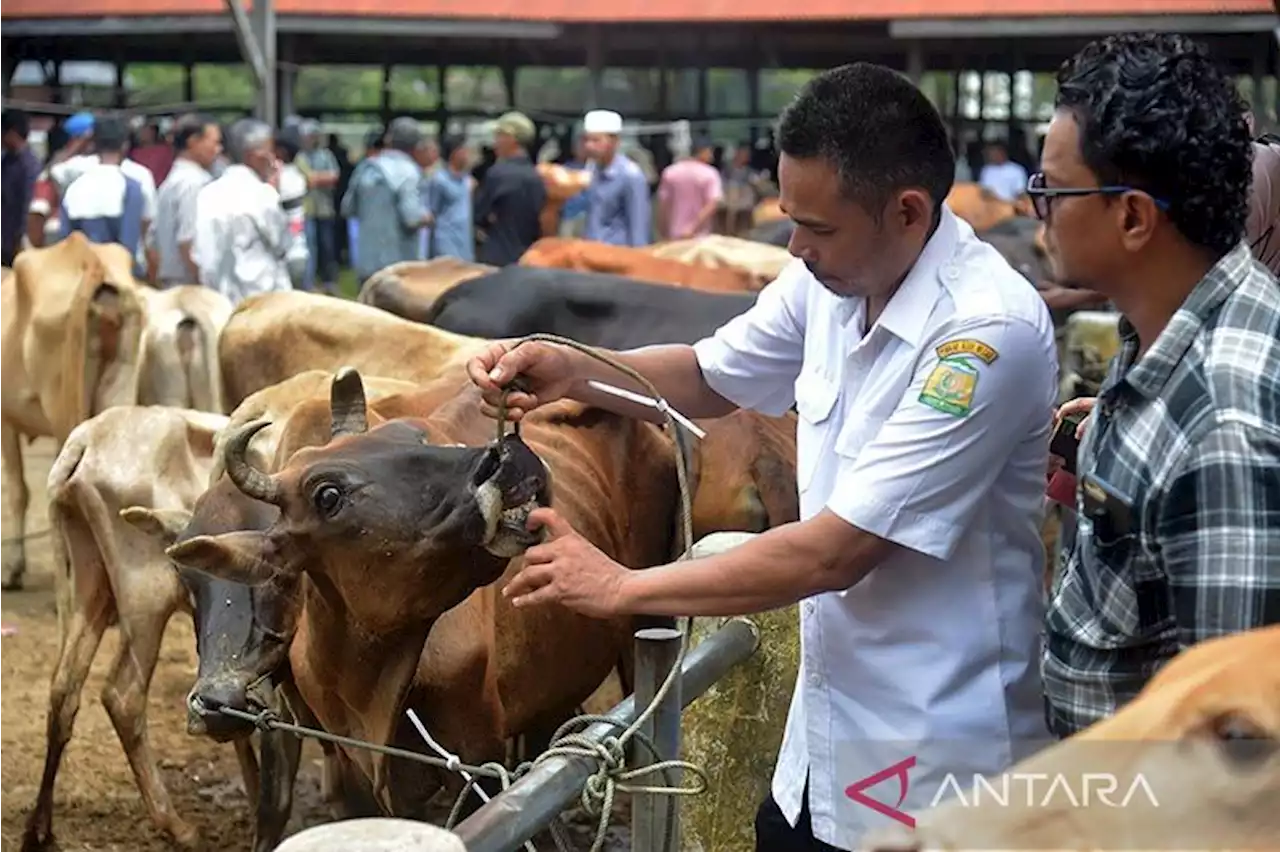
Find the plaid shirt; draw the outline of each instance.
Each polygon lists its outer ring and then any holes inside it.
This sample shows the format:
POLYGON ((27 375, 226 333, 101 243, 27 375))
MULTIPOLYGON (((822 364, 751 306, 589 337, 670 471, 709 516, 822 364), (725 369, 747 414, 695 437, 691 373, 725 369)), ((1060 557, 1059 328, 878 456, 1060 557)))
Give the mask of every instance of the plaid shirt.
POLYGON ((1042 666, 1050 730, 1065 737, 1107 716, 1138 693, 1158 667, 1187 646, 1206 639, 1280 621, 1280 297, 1275 280, 1242 243, 1223 257, 1201 280, 1145 355, 1137 360, 1138 340, 1128 320, 1121 319, 1122 348, 1112 364, 1078 454, 1082 486, 1090 473, 1118 492, 1130 509, 1127 533, 1112 515, 1091 520, 1085 512, 1085 488, 1077 489, 1077 532, 1073 549, 1052 585, 1042 666))

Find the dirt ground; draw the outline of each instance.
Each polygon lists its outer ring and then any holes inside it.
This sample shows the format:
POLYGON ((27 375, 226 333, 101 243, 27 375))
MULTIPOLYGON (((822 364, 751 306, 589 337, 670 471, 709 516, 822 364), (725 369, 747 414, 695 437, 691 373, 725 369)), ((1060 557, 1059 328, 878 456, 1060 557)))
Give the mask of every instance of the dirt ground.
MULTIPOLYGON (((18 631, 0 640, 2 714, 0 718, 0 807, 3 811, 0 851, 19 850, 26 818, 33 806, 44 764, 49 683, 56 660, 58 638, 48 537, 28 541, 26 589, 1 595, 4 626, 18 631)), ((248 851, 252 835, 251 816, 233 749, 185 733, 184 698, 195 677, 197 659, 190 617, 179 614, 170 621, 150 692, 148 708, 149 734, 176 811, 201 832, 205 850, 248 851)), ((123 751, 99 697, 116 646, 117 632, 107 631, 84 690, 74 732, 57 777, 53 831, 62 850, 105 852, 148 852, 174 849, 148 819, 123 751)), ((31 493, 27 525, 28 535, 48 528, 45 482, 52 459, 53 442, 41 440, 24 449, 25 474, 31 493)), ((290 832, 328 820, 319 796, 320 750, 308 744, 299 775, 290 832)))
MULTIPOLYGON (((0 852, 19 851, 25 823, 37 796, 45 756, 49 685, 59 649, 49 538, 38 534, 49 528, 45 483, 53 457, 53 442, 43 439, 23 448, 26 480, 31 494, 27 522, 27 568, 24 590, 0 594, 5 628, 17 631, 0 639, 0 695, 3 703, 0 712, 0 852)), ((252 839, 251 812, 232 745, 220 745, 186 734, 184 703, 198 666, 190 616, 177 615, 170 621, 149 692, 148 721, 150 739, 175 811, 201 833, 202 851, 248 852, 252 839)), ((171 852, 177 848, 155 828, 145 811, 124 752, 99 698, 119 636, 114 628, 106 632, 83 692, 72 738, 63 756, 55 789, 54 832, 58 848, 66 852, 171 852)), ((295 789, 288 834, 331 820, 320 796, 321 750, 307 742, 295 789)), ((612 819, 606 848, 612 852, 627 850, 629 802, 621 797, 612 819)), ((595 821, 575 811, 566 819, 570 838, 584 850, 590 847, 595 821)), ((548 835, 536 839, 539 850, 555 848, 548 835)))

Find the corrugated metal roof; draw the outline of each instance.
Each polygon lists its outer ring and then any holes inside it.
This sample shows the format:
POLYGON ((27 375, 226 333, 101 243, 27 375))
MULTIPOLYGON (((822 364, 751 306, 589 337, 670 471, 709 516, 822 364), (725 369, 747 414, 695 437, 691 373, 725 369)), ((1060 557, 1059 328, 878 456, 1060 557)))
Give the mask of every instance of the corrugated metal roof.
MULTIPOLYGON (((616 0, 597 6, 576 0, 276 0, 277 14, 302 15, 534 20, 567 22, 612 22, 820 20, 934 18, 1093 16, 1163 14, 1267 13, 1274 10, 1273 0, 813 0, 797 5, 775 0, 616 0)), ((25 18, 204 15, 224 13, 222 0, 59 0, 6 0, 2 18, 25 18)))

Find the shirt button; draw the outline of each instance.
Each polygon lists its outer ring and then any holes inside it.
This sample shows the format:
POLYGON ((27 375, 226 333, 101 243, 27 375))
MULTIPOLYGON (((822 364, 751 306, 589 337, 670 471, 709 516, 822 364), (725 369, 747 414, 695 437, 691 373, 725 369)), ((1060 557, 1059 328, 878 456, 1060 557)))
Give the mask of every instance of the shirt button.
POLYGON ((822 678, 820 674, 816 672, 813 672, 808 675, 808 682, 811 687, 818 688, 822 683, 822 678))
POLYGON ((961 275, 960 270, 955 264, 947 263, 942 269, 942 273, 945 278, 950 281, 958 281, 961 275))
POLYGON ((816 604, 812 601, 805 601, 803 605, 803 612, 806 617, 812 617, 816 610, 816 604))

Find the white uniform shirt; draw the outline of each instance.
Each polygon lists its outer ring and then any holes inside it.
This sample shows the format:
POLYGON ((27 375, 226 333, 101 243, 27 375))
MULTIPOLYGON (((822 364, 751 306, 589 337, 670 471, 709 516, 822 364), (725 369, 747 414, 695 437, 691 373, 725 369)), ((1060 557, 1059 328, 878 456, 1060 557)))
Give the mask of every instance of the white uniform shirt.
MULTIPOLYGON (((845 521, 904 547, 849 590, 816 596, 801 603, 801 665, 771 792, 794 826, 807 776, 813 833, 818 840, 843 849, 855 849, 865 831, 892 824, 890 819, 852 800, 845 789, 865 776, 918 754, 902 810, 927 807, 947 771, 988 773, 1008 768, 1014 743, 1047 738, 1038 668, 1044 555, 1039 533, 1057 369, 1052 320, 1039 294, 966 224, 945 208, 939 225, 915 266, 868 333, 863 331, 864 300, 834 296, 796 260, 762 292, 755 306, 694 347, 709 386, 740 406, 779 416, 794 403, 798 411, 797 470, 802 520, 828 508, 845 521), (941 743, 957 741, 968 746, 948 749, 941 743)), ((896 778, 865 793, 891 807, 900 799, 896 778)))
POLYGON ((226 296, 235 305, 255 293, 291 289, 285 259, 291 243, 287 220, 277 191, 246 166, 237 164, 227 167, 222 176, 202 188, 197 198, 197 227, 193 250, 202 283, 226 296))

